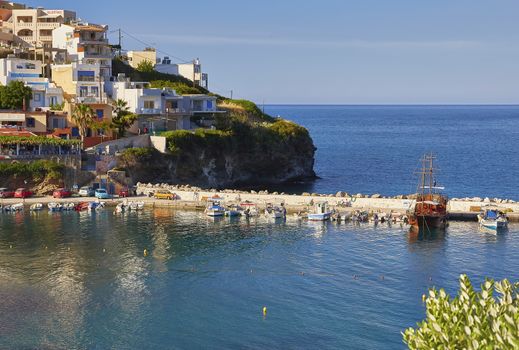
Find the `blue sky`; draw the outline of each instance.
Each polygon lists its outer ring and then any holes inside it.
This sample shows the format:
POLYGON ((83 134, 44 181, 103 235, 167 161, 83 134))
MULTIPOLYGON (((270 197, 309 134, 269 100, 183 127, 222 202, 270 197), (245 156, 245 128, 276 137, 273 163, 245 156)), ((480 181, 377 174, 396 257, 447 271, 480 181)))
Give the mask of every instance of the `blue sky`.
MULTIPOLYGON (((145 42, 156 44, 157 48, 181 59, 201 58, 205 72, 209 72, 209 85, 215 92, 226 95, 233 89, 234 97, 251 99, 259 103, 352 104, 484 104, 519 103, 519 0, 327 0, 318 1, 294 0, 221 0, 175 1, 97 0, 81 1, 59 0, 26 1, 27 5, 76 10, 82 19, 97 23, 110 25, 111 30, 120 28, 145 42)), ((144 45, 126 35, 122 42, 127 49, 142 49, 144 45)))

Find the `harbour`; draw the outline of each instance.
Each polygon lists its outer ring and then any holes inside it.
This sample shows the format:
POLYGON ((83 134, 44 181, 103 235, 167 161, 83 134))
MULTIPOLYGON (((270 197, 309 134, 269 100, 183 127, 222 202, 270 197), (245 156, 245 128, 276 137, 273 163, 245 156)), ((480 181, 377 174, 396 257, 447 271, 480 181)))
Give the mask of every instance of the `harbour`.
MULTIPOLYGON (((415 206, 415 200, 410 196, 383 197, 379 195, 366 195, 358 194, 351 196, 342 191, 336 194, 308 194, 294 195, 274 193, 268 193, 268 191, 212 190, 204 190, 196 187, 161 184, 154 185, 148 184, 138 184, 136 192, 142 196, 126 198, 114 198, 107 200, 103 200, 107 207, 115 207, 120 203, 131 201, 136 202, 143 202, 146 208, 171 208, 204 211, 207 206, 207 200, 215 196, 221 201, 227 204, 239 204, 243 202, 255 203, 262 211, 270 204, 275 205, 283 205, 289 214, 308 212, 317 202, 326 202, 331 208, 344 213, 350 213, 357 210, 373 213, 392 212, 404 214, 415 206), (161 189, 175 195, 175 200, 153 199, 153 194, 161 189)), ((453 221, 477 221, 478 214, 486 207, 492 206, 506 212, 510 222, 519 222, 519 204, 513 200, 493 198, 476 198, 450 199, 447 206, 448 218, 453 221)), ((92 197, 56 199, 49 197, 35 197, 23 200, 11 198, 1 199, 0 205, 24 204, 27 211, 32 204, 40 203, 45 206, 54 202, 66 203, 95 202, 100 200, 92 197)))

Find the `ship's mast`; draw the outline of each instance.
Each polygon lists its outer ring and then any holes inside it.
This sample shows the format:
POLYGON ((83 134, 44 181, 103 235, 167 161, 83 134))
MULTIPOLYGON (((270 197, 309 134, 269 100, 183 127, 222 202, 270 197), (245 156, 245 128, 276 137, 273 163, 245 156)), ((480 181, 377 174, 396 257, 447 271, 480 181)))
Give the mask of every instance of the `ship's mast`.
POLYGON ((430 163, 429 176, 429 194, 432 195, 433 191, 433 158, 432 152, 429 158, 430 163))

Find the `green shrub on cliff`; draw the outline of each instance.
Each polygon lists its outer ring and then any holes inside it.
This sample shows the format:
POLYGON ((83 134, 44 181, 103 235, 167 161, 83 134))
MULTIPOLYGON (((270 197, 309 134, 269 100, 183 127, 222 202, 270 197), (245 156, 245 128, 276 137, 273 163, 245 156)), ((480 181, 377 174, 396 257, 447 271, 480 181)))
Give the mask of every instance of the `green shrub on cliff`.
POLYGON ((404 341, 410 349, 519 349, 519 283, 512 284, 506 279, 500 282, 488 280, 481 286, 481 292, 475 291, 470 281, 466 275, 461 275, 460 280, 460 290, 457 297, 452 299, 442 290, 438 291, 434 289, 429 291, 429 296, 426 300, 426 313, 427 319, 419 324, 417 329, 409 328, 404 333, 404 341), (498 298, 494 298, 494 292, 499 294, 498 298))
POLYGON ((57 180, 62 179, 65 168, 63 165, 52 161, 44 160, 37 160, 39 161, 27 162, 14 162, 10 163, 4 162, 0 163, 0 178, 4 179, 8 179, 9 177, 22 178, 34 181, 37 181, 46 178, 50 180, 57 180))
POLYGON ((152 156, 153 150, 152 148, 128 148, 130 149, 126 149, 121 153, 120 158, 126 161, 127 161, 136 159, 140 161, 144 161, 149 159, 152 156))
POLYGON ((169 88, 174 90, 180 95, 194 94, 198 94, 202 93, 198 88, 194 87, 183 82, 174 82, 166 80, 154 80, 156 81, 151 81, 150 84, 152 88, 169 88))

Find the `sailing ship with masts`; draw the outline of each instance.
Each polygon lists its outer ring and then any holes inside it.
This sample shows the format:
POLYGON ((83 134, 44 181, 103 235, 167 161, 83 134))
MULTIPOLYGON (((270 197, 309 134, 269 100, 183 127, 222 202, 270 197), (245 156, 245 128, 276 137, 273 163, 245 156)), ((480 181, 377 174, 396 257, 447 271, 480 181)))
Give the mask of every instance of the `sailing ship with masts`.
POLYGON ((435 229, 444 229, 447 225, 447 197, 440 192, 446 188, 437 185, 435 174, 434 160, 437 158, 431 154, 424 156, 421 160, 421 168, 419 172, 420 180, 416 197, 416 204, 414 209, 409 216, 409 222, 411 226, 416 229, 426 230, 435 229))

